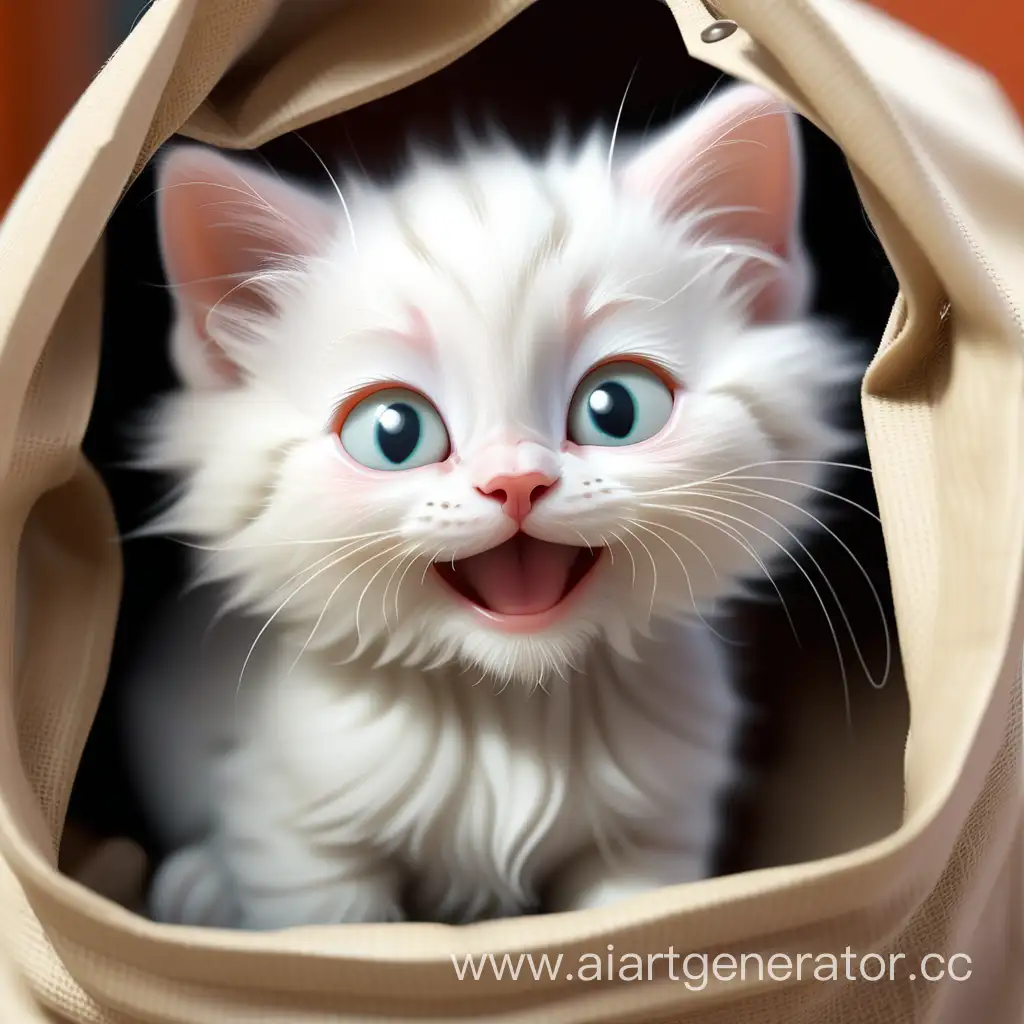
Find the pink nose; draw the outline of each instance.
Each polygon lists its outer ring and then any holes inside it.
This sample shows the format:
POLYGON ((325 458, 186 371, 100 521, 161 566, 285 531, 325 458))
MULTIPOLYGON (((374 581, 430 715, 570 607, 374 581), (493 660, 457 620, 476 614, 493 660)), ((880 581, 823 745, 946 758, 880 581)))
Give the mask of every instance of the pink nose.
POLYGON ((507 474, 495 476, 484 485, 477 488, 480 493, 499 502, 505 514, 517 523, 521 523, 532 509, 534 503, 542 497, 556 482, 555 478, 541 472, 536 471, 519 474, 507 474))

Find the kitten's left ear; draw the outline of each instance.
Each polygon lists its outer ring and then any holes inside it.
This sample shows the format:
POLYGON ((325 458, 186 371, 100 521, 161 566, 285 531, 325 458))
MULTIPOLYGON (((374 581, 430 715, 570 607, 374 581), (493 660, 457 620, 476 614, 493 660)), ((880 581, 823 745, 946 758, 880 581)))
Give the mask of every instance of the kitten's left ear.
POLYGON ((269 313, 272 308, 266 289, 258 286, 259 274, 273 266, 274 258, 315 256, 330 243, 339 222, 337 208, 306 188, 290 183, 238 159, 204 147, 187 145, 175 148, 162 158, 157 173, 157 220, 165 272, 175 297, 176 315, 171 344, 173 363, 186 385, 203 388, 231 386, 238 378, 238 367, 232 353, 211 336, 211 311, 238 318, 269 313))
POLYGON ((664 216, 674 220, 691 214, 702 218, 697 232, 714 240, 750 247, 752 255, 735 283, 752 291, 751 310, 757 321, 785 320, 803 314, 809 302, 812 282, 809 263, 800 240, 799 223, 803 180, 802 155, 795 115, 789 108, 760 87, 742 84, 723 91, 637 153, 622 172, 622 185, 627 191, 651 198, 664 216), (756 259, 755 249, 767 254, 768 259, 756 259))

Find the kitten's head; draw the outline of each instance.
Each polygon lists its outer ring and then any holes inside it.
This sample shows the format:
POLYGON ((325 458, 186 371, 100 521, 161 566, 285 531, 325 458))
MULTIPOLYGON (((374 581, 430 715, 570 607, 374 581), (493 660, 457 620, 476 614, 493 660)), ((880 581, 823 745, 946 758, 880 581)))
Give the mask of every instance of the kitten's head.
POLYGON ((758 573, 805 522, 804 491, 777 478, 816 487, 841 438, 826 422, 834 386, 851 381, 851 367, 833 339, 805 318, 810 276, 798 236, 801 162, 793 116, 762 91, 745 85, 725 92, 654 140, 611 162, 601 139, 533 161, 506 146, 478 147, 450 163, 420 157, 398 186, 382 190, 356 180, 322 196, 205 148, 177 147, 160 164, 159 219, 164 260, 177 303, 172 352, 185 387, 162 406, 147 452, 149 465, 182 474, 181 497, 159 523, 210 548, 209 574, 229 581, 239 602, 291 627, 309 645, 424 665, 457 661, 495 678, 540 682, 578 662, 597 639, 625 652, 655 621, 692 614, 758 573))

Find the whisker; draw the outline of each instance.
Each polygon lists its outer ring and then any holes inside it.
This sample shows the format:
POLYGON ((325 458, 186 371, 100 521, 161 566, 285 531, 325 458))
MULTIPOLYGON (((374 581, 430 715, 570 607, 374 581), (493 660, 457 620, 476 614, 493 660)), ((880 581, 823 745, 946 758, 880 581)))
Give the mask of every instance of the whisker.
MULTIPOLYGON (((711 526, 739 545, 744 552, 751 558, 761 571, 774 591, 792 632, 795 641, 802 650, 803 645, 793 617, 782 593, 768 566, 754 548, 740 532, 733 527, 696 514, 693 509, 686 509, 685 513, 687 517, 711 526)), ((665 529, 672 529, 663 524, 659 524, 665 529)), ((658 507, 647 504, 643 507, 658 507)))
MULTIPOLYGON (((290 675, 310 645, 322 622, 333 599, 347 580, 371 562, 402 546, 398 543, 366 558, 342 577, 342 578, 332 590, 325 601, 314 625, 307 637, 298 655, 289 670, 290 675)), ((357 643, 359 639, 357 619, 356 623, 357 643)))
MULTIPOLYGON (((826 460, 764 460, 732 467, 720 473, 699 478, 688 483, 674 484, 666 488, 659 488, 646 493, 678 493, 692 486, 699 486, 731 478, 736 479, 738 475, 748 470, 774 466, 803 465, 858 471, 871 474, 872 470, 868 467, 858 464, 826 460)), ((768 481, 783 480, 798 485, 804 485, 799 481, 789 480, 785 478, 768 477, 768 481)), ((823 492, 836 497, 842 497, 832 492, 823 492)))
POLYGON ((440 553, 443 551, 443 547, 437 549, 432 557, 427 561, 422 574, 420 582, 420 586, 425 585, 425 579, 427 574, 431 567, 435 562, 440 553))
POLYGON ((726 644, 732 646, 736 643, 723 635, 706 620, 699 607, 688 570, 679 552, 653 529, 634 518, 630 518, 630 523, 643 531, 648 533, 663 544, 675 558, 683 572, 694 613, 701 623, 714 635, 726 644))
POLYGON ((762 467, 789 465, 811 465, 831 468, 853 470, 868 473, 872 472, 871 468, 863 465, 852 463, 827 460, 817 460, 813 459, 797 460, 791 459, 787 460, 766 460, 745 464, 720 474, 717 478, 709 478, 707 480, 724 478, 751 469, 756 469, 762 467))
MULTIPOLYGON (((386 568, 394 562, 398 561, 400 565, 405 556, 405 552, 401 550, 398 554, 394 555, 385 562, 373 573, 361 592, 356 604, 354 626, 357 638, 357 642, 361 644, 362 639, 359 627, 360 612, 362 605, 364 599, 375 581, 386 568)), ((384 597, 386 598, 387 587, 385 585, 384 597)))
POLYGON ((347 224, 354 253, 358 251, 353 222, 349 208, 338 182, 318 152, 302 135, 296 131, 292 133, 306 146, 322 167, 328 178, 340 202, 347 224))
POLYGON ((574 531, 578 537, 582 540, 584 544, 587 548, 590 553, 593 554, 593 550, 592 546, 589 541, 585 538, 583 534, 578 531, 574 531))
POLYGON ((400 617, 399 597, 402 586, 409 571, 415 563, 417 558, 422 550, 422 545, 416 545, 412 551, 408 563, 402 572, 395 589, 394 610, 395 608, 396 622, 400 617))
MULTIPOLYGON (((777 496, 736 485, 728 485, 737 491, 750 493, 757 496, 777 501, 803 514, 836 541, 852 561, 867 584, 870 590, 883 625, 885 650, 885 666, 880 683, 876 682, 861 658, 861 663, 870 684, 876 689, 882 689, 886 685, 891 670, 892 652, 891 638, 884 605, 876 587, 865 567, 841 537, 818 517, 802 506, 777 496)), ((768 514, 749 505, 747 507, 764 515, 768 514)))
POLYGON ((637 566, 632 551, 629 546, 617 532, 612 531, 613 537, 622 545, 630 559, 632 570, 631 589, 635 589, 637 577, 637 566))
POLYGON ((652 617, 655 603, 657 586, 657 563, 653 555, 650 550, 643 541, 626 526, 622 526, 622 529, 637 540, 647 555, 652 566, 653 579, 652 586, 649 610, 648 619, 652 617))
MULTIPOLYGON (((802 488, 842 502, 856 509, 877 522, 881 522, 879 515, 869 508, 840 493, 815 485, 783 477, 747 475, 723 475, 718 477, 704 479, 693 484, 686 484, 660 489, 656 492, 644 492, 652 494, 687 493, 692 486, 703 486, 710 483, 731 484, 735 481, 750 481, 785 484, 802 488)), ((774 497, 766 492, 755 489, 748 489, 753 493, 774 497)))
POLYGON ((319 568, 322 564, 334 558, 348 556, 350 545, 340 545, 309 565, 304 566, 294 573, 273 589, 272 596, 286 589, 294 582, 307 573, 319 568))
MULTIPOLYGON (((348 558, 373 545, 376 538, 364 542, 353 547, 349 544, 343 544, 329 554, 302 568, 274 590, 275 594, 306 573, 313 570, 337 554, 343 554, 343 557, 348 558)), ((382 531, 382 535, 390 539, 398 536, 397 532, 389 530, 390 531, 382 531)))
POLYGON ((796 534, 777 518, 753 505, 711 491, 703 492, 690 492, 698 496, 735 505, 762 516, 780 528, 807 557, 822 578, 837 606, 859 661, 866 677, 874 689, 881 689, 886 685, 891 664, 890 638, 883 605, 877 591, 866 570, 850 549, 832 530, 806 510, 779 499, 804 513, 829 534, 843 549, 852 560, 869 585, 882 621, 886 639, 886 668, 880 683, 876 683, 842 603, 831 582, 819 563, 796 534))
POLYGON ((243 678, 249 662, 258 644, 273 622, 292 599, 315 579, 332 568, 347 556, 341 556, 341 558, 329 563, 318 570, 306 580, 293 590, 278 606, 265 622, 258 632, 245 657, 239 676, 238 685, 236 689, 236 700, 241 690, 243 678))
POLYGON ((398 602, 400 585, 409 568, 415 562, 416 558, 422 547, 419 543, 410 548, 401 558, 386 582, 382 596, 381 608, 385 626, 389 633, 392 632, 388 617, 387 604, 387 594, 396 575, 401 571, 401 576, 396 591, 394 605, 396 627, 400 619, 400 610, 398 602))
MULTIPOLYGON (((776 483, 800 487, 844 503, 871 518, 876 522, 881 523, 881 518, 874 510, 836 491, 784 477, 764 477, 753 475, 736 475, 718 482, 724 485, 735 485, 734 481, 750 481, 776 483)), ((750 489, 757 493, 766 493, 757 489, 750 489)))
MULTIPOLYGON (((700 509, 699 512, 710 517, 731 520, 739 523, 762 536, 781 551, 794 565, 810 586, 826 619, 839 662, 848 725, 852 725, 852 714, 848 678, 839 638, 826 605, 817 587, 805 568, 782 543, 768 533, 743 519, 717 510, 700 509)), ((673 506, 654 506, 663 510, 688 515, 696 510, 690 509, 679 509, 673 506)), ((825 584, 830 586, 826 575, 825 584)))
POLYGON ((684 533, 662 524, 652 521, 636 519, 631 519, 631 522, 640 523, 650 526, 655 526, 664 529, 686 541, 697 550, 700 555, 704 558, 716 580, 719 579, 717 571, 712 561, 703 548, 684 533))
POLYGON ((610 565, 614 565, 614 547, 609 544, 606 538, 602 535, 600 535, 599 540, 603 548, 608 551, 610 563, 610 565))
POLYGON ((320 546, 327 544, 345 543, 349 541, 381 537, 389 533, 393 534, 395 530, 381 530, 342 537, 307 539, 284 539, 277 541, 241 544, 233 542, 220 545, 209 545, 183 540, 176 541, 181 545, 192 550, 213 553, 221 553, 242 550, 260 550, 279 547, 320 546))
POLYGON ((630 75, 620 103, 612 131, 607 160, 607 174, 610 179, 612 175, 613 158, 622 116, 629 91, 638 69, 639 65, 639 60, 630 75))

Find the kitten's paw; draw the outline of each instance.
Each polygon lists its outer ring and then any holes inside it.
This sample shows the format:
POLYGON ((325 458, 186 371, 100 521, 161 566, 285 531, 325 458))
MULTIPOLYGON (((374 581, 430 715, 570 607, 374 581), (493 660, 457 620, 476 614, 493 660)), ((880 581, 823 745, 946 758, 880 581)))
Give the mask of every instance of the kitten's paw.
POLYGON ((239 906, 230 878, 219 858, 206 845, 195 845, 178 851, 166 859, 157 870, 150 890, 149 907, 151 918, 162 923, 215 927, 236 927, 238 922, 239 906))
POLYGON ((680 853, 678 857, 667 862, 609 865, 596 855, 588 857, 562 871, 551 893, 552 909, 565 911, 590 909, 607 906, 643 893, 673 885, 700 880, 707 875, 703 859, 680 853))
POLYGON ((305 889, 264 891, 243 896, 241 908, 241 927, 252 930, 275 930, 298 926, 364 923, 384 923, 404 921, 406 916, 399 899, 398 888, 392 879, 377 876, 322 884, 305 889))
POLYGON ((406 918, 399 899, 397 881, 393 875, 377 875, 302 886, 277 878, 274 884, 249 888, 238 883, 212 849, 205 845, 196 845, 178 851, 165 860, 156 873, 150 892, 149 903, 151 918, 162 923, 253 930, 272 930, 309 925, 398 922, 406 918))
POLYGON ((582 910, 602 907, 617 903, 636 895, 662 887, 660 882, 638 875, 637 877, 611 877, 595 880, 590 885, 577 889, 569 899, 565 908, 569 910, 582 910))

